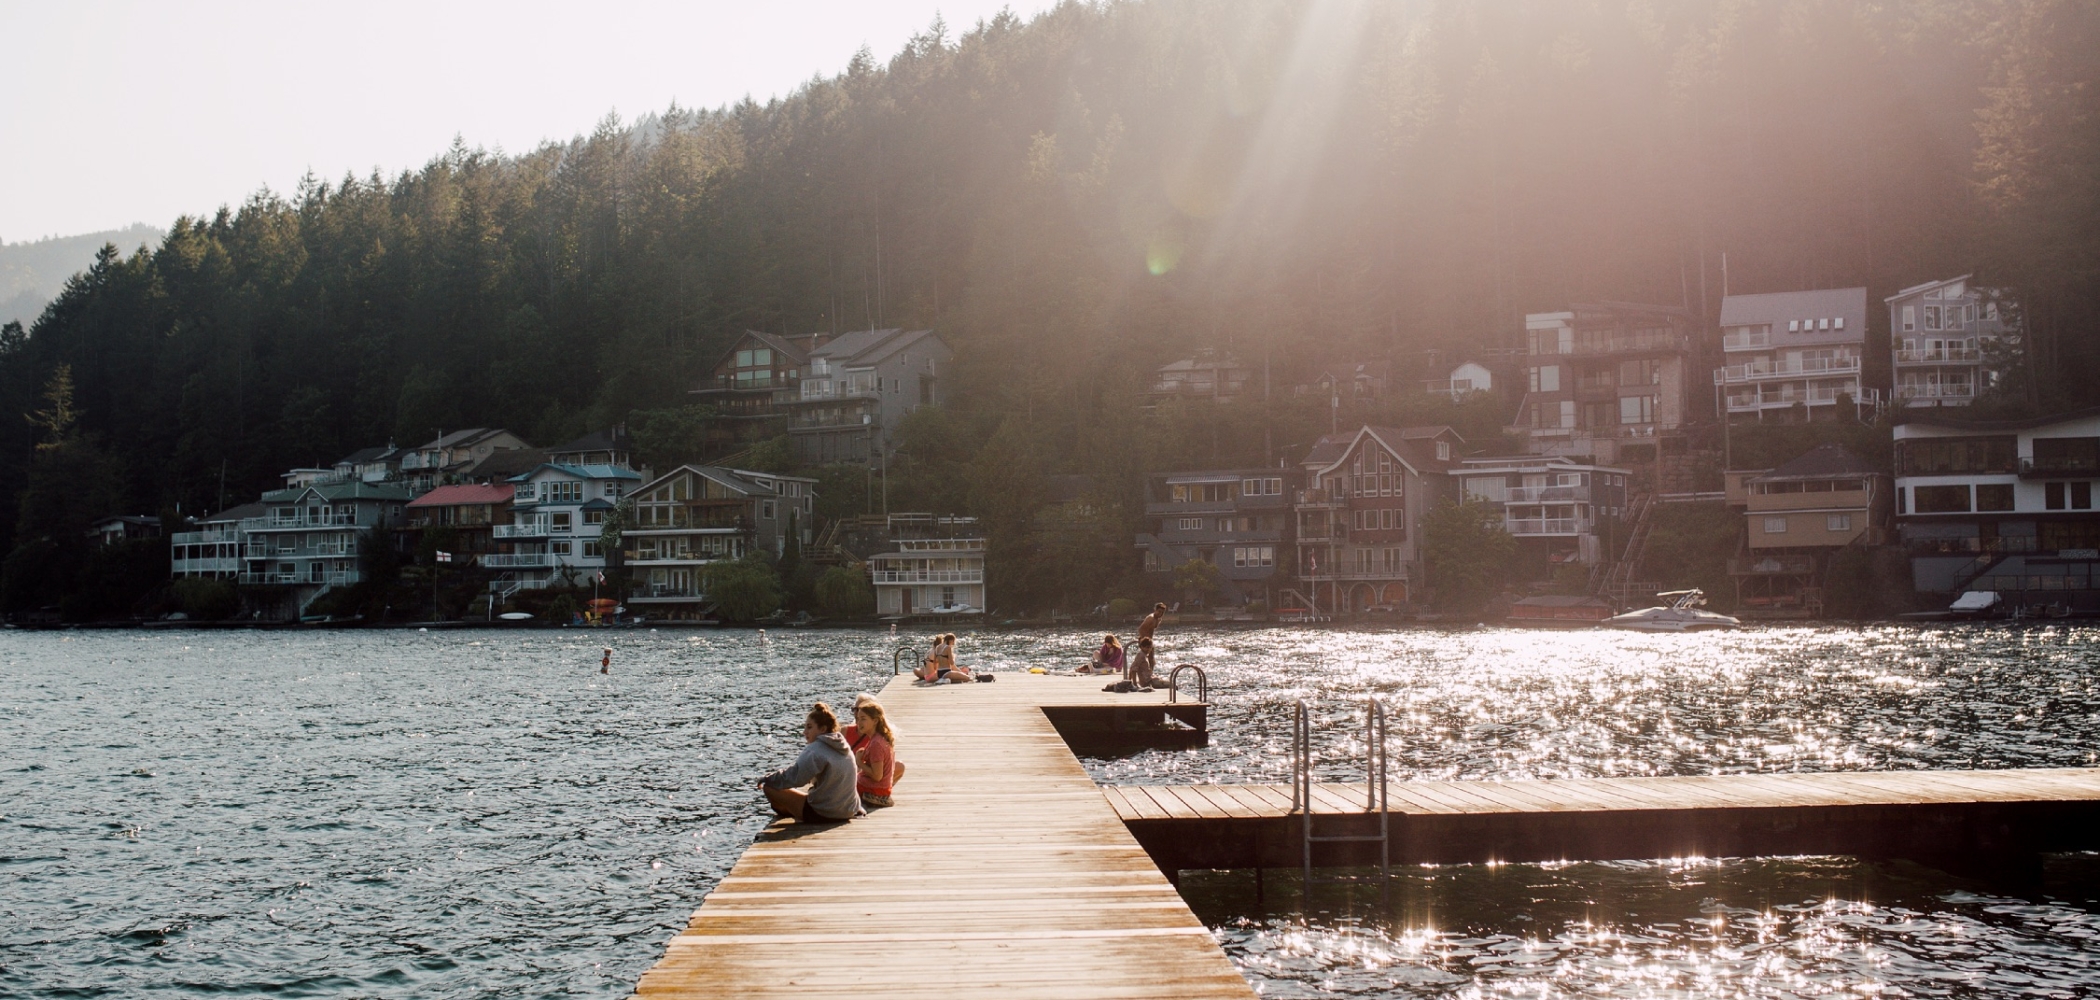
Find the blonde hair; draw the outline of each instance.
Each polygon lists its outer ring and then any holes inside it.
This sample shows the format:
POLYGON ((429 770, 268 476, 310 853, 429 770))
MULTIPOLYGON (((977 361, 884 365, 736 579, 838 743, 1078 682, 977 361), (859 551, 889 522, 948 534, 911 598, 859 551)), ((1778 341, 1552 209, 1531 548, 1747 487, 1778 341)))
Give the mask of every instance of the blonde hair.
POLYGON ((854 708, 855 714, 866 713, 872 721, 871 729, 894 747, 897 741, 895 733, 887 720, 885 709, 876 697, 870 694, 863 693, 858 696, 854 708))

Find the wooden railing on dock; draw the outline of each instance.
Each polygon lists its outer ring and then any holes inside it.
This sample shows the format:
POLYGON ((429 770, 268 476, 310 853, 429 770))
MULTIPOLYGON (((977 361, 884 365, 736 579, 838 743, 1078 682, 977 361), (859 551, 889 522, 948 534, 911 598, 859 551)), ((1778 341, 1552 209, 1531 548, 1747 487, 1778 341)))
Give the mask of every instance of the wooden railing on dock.
MULTIPOLYGON (((746 998, 782 996, 875 999, 888 997, 1107 998, 1253 998, 1254 992, 1112 810, 1043 710, 1101 714, 1110 733, 1167 716, 1163 694, 1104 694, 1101 679, 1004 674, 991 684, 920 686, 898 677, 881 691, 910 769, 893 806, 845 825, 812 827, 777 821, 763 832, 636 987, 641 997, 746 998)), ((1174 714, 1185 717, 1206 707, 1183 701, 1174 714)))

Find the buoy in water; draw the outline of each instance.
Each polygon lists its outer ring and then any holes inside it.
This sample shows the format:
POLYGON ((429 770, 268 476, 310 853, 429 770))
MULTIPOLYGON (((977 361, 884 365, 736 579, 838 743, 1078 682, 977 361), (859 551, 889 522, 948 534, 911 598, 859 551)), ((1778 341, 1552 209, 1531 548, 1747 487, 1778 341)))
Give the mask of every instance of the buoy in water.
POLYGON ((601 662, 601 674, 609 674, 609 669, 610 659, 612 651, 610 647, 604 647, 601 662))

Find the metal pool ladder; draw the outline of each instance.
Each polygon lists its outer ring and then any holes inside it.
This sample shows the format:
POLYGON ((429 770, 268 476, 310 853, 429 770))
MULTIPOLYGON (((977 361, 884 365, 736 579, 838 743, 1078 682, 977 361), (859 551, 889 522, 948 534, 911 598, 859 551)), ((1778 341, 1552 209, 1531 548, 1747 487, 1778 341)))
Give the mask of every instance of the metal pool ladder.
POLYGON ((1186 663, 1174 667, 1168 676, 1168 703, 1176 703, 1178 699, 1178 679, 1184 671, 1193 671, 1196 679, 1196 701, 1200 703, 1208 703, 1207 686, 1207 674, 1202 667, 1191 663, 1186 663))
POLYGON ((906 652, 917 652, 917 646, 910 644, 901 644, 893 651, 892 664, 892 673, 894 677, 900 673, 900 659, 906 652))
MULTIPOLYGON (((1365 812, 1377 814, 1377 833, 1360 835, 1315 835, 1314 830, 1313 790, 1310 705, 1303 699, 1296 701, 1292 752, 1293 774, 1291 813, 1301 816, 1303 891, 1308 910, 1312 887, 1316 881, 1313 871, 1313 851, 1315 843, 1377 843, 1379 847, 1379 877, 1382 893, 1390 894, 1390 816, 1388 790, 1387 722, 1383 707, 1376 698, 1367 699, 1365 727, 1367 796, 1365 812)), ((1320 882, 1354 882, 1362 879, 1346 876, 1317 878, 1320 882)))

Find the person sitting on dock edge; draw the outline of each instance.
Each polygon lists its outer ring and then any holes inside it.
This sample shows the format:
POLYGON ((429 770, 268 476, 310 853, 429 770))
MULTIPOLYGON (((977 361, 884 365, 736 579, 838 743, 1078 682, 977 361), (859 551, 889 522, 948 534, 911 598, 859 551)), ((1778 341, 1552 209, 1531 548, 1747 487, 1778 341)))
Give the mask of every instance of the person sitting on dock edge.
POLYGON ((1147 636, 1138 639, 1137 648, 1129 658, 1125 678, 1131 685, 1133 690, 1150 690, 1155 684, 1154 640, 1147 636))
POLYGON ((1115 634, 1108 634, 1100 647, 1095 653, 1089 664, 1078 669, 1077 673, 1118 674, 1123 673, 1125 652, 1115 634))
POLYGON ((923 681, 934 683, 945 681, 952 683, 968 682, 974 680, 969 669, 956 664, 955 649, 957 638, 953 633, 943 633, 936 636, 930 650, 916 675, 923 681))
POLYGON ((857 768, 853 752, 839 731, 839 720, 830 705, 818 701, 808 713, 803 726, 805 746, 793 764, 760 778, 759 785, 776 814, 807 823, 845 822, 864 813, 856 787, 857 768))
POLYGON ((854 753, 857 767, 856 787, 864 810, 891 806, 893 786, 903 775, 905 766, 895 758, 895 733, 887 721, 885 709, 874 695, 862 692, 856 699, 854 710, 855 724, 844 727, 842 734, 854 753))

